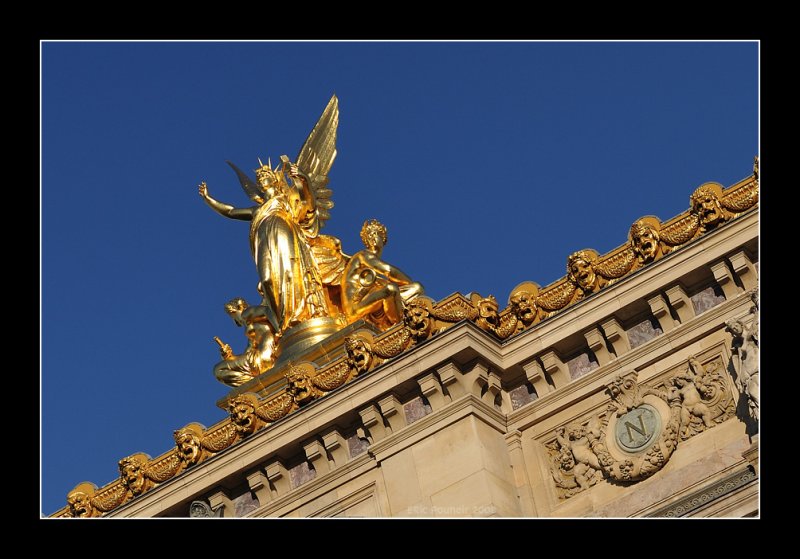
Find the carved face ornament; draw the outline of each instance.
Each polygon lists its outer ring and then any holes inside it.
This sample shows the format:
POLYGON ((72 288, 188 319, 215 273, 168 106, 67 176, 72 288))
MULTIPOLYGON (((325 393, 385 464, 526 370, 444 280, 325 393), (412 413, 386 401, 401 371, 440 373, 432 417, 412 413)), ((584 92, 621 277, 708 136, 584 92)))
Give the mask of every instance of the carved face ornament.
POLYGON ((236 402, 231 409, 231 419, 239 431, 249 431, 252 425, 254 419, 253 415, 254 411, 252 405, 247 402, 236 402))
POLYGON ((187 464, 194 464, 198 459, 201 450, 199 439, 192 433, 184 431, 175 431, 175 439, 179 454, 182 461, 187 464))
POLYGON ((568 272, 570 279, 585 291, 590 291, 594 288, 596 280, 596 276, 591 262, 583 252, 581 252, 570 255, 568 263, 568 272))
POLYGON ((743 325, 740 320, 729 320, 726 324, 727 329, 735 336, 742 336, 743 332, 744 332, 743 325))
POLYGON ((566 433, 568 440, 572 441, 576 441, 580 439, 586 435, 584 426, 572 425, 566 428, 566 433))
POLYGON ((536 308, 535 299, 529 292, 523 291, 518 291, 511 295, 510 301, 513 310, 519 319, 520 319, 524 322, 530 322, 535 318, 536 308))
POLYGON ((716 195, 713 191, 706 189, 702 189, 695 192, 692 196, 692 210, 699 218, 702 225, 709 226, 717 224, 723 217, 722 209, 719 201, 716 195))
POLYGON ((67 502, 70 513, 73 517, 79 518, 89 517, 91 512, 92 507, 89 496, 85 493, 80 491, 76 491, 68 495, 67 502))
POLYGON ((145 479, 143 470, 141 464, 134 458, 126 458, 120 461, 119 466, 122 482, 135 496, 144 491, 145 479))
POLYGON ((641 260, 645 262, 652 261, 655 257, 658 250, 660 238, 659 233, 652 227, 642 222, 636 222, 631 230, 631 234, 632 244, 634 251, 641 260))
POLYGON ((369 348, 364 340, 357 338, 348 338, 345 339, 345 348, 354 368, 359 372, 365 372, 369 367, 371 356, 369 348))
POLYGON ((490 324, 495 325, 499 322, 499 318, 498 311, 499 307, 495 298, 491 296, 481 299, 478 303, 479 316, 490 324))
POLYGON ((422 304, 415 300, 411 300, 404 308, 404 323, 415 336, 425 336, 429 327, 429 310, 422 304))

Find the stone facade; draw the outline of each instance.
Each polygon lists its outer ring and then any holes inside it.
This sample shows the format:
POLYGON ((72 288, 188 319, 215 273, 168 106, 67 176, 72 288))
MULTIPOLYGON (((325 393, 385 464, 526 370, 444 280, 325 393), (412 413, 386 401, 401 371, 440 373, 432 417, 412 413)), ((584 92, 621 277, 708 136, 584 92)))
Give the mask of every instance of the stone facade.
MULTIPOLYGON (((468 321, 457 324, 358 378, 127 502, 106 515, 118 517, 188 517, 191 507, 225 517, 465 517, 753 516, 758 514, 757 438, 743 413, 732 364, 732 339, 724 325, 749 313, 758 272, 758 213, 749 212, 532 327, 502 341, 468 321), (629 378, 641 401, 630 409, 642 409, 642 401, 662 415, 660 423, 664 429, 674 420, 677 430, 663 448, 657 466, 638 466, 635 451, 617 458, 618 470, 604 462, 603 445, 613 440, 612 423, 626 418, 611 410, 626 400, 611 387, 629 378), (627 462, 644 472, 625 480, 627 462), (593 427, 596 421, 608 423, 608 429, 593 427)), ((643 421, 630 434, 654 428, 643 421)))
POLYGON ((140 452, 119 460, 120 477, 100 488, 86 481, 76 486, 53 517, 464 517, 758 516, 759 428, 758 178, 755 174, 726 189, 717 183, 703 183, 690 197, 690 209, 664 223, 649 215, 631 225, 627 242, 602 256, 589 248, 569 255, 566 276, 543 288, 527 280, 513 289, 504 310, 493 296, 455 294, 436 302, 421 296, 404 304, 402 321, 381 332, 352 327, 347 336, 331 336, 296 363, 278 367, 232 390, 219 404, 230 416, 209 428, 193 422, 174 432, 175 446, 156 458, 140 452))

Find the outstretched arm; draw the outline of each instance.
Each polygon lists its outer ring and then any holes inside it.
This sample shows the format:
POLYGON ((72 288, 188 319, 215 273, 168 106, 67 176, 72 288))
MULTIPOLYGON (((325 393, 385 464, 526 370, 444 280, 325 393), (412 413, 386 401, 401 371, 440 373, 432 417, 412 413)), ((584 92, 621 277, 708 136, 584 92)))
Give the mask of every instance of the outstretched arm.
POLYGON ((208 193, 206 182, 201 182, 198 190, 200 195, 204 200, 208 206, 221 215, 228 218, 249 221, 253 218, 253 208, 236 208, 230 205, 222 203, 211 197, 208 193))

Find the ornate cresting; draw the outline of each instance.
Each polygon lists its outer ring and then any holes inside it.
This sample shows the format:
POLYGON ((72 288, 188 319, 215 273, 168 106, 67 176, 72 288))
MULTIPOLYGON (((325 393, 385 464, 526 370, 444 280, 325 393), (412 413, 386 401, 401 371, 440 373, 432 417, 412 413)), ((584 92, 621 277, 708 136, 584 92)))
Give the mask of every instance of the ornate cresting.
MULTIPOLYGON (((703 183, 690 197, 690 209, 664 223, 652 215, 638 219, 630 228, 627 243, 603 255, 587 248, 569 255, 566 276, 545 287, 526 280, 513 289, 503 310, 493 296, 454 294, 438 302, 422 295, 421 287, 379 258, 386 233, 365 225, 365 263, 356 263, 342 252, 337 238, 311 234, 304 228, 315 219, 320 226, 328 217, 332 205, 326 177, 335 156, 335 125, 338 121, 338 102, 334 96, 293 164, 284 157, 282 167, 263 166, 258 170, 259 186, 234 166, 244 189, 257 205, 242 211, 210 199, 204 184, 199 190, 211 207, 227 217, 252 220, 251 243, 261 278, 262 305, 250 306, 242 299, 233 299, 225 309, 246 332, 249 344, 243 355, 235 355, 230 347, 218 340, 223 360, 215 368, 218 379, 225 375, 242 380, 228 383, 237 386, 271 369, 275 363, 282 343, 305 325, 322 337, 338 330, 357 317, 366 317, 381 333, 375 334, 360 330, 342 339, 343 354, 323 366, 298 360, 269 372, 284 384, 264 399, 253 393, 239 394, 228 401, 229 417, 208 429, 194 422, 174 432, 176 447, 154 459, 141 452, 120 460, 120 478, 100 488, 84 481, 67 495, 67 505, 53 517, 93 517, 103 515, 271 425, 304 406, 465 320, 502 340, 515 335, 669 254, 696 238, 758 207, 757 160, 752 176, 726 189, 717 183, 703 183), (273 277, 262 269, 267 260, 280 260, 288 255, 270 253, 266 222, 289 230, 300 253, 287 256, 293 262, 306 259, 308 266, 303 284, 291 285, 300 296, 296 308, 284 304, 271 293, 273 277), (353 270, 351 286, 368 285, 359 302, 372 293, 382 293, 366 312, 347 313, 342 301, 349 280, 343 273, 349 264, 353 270), (330 126, 324 148, 314 147, 320 140, 318 129, 330 126), (323 165, 315 149, 329 150, 323 165), (298 219, 297 207, 304 208, 308 222, 298 219), (273 212, 264 208, 273 203, 280 207, 273 212), (263 233, 266 245, 258 239, 263 233)), ((553 458, 553 478, 561 498, 567 498, 605 479, 616 482, 633 482, 650 476, 664 465, 679 442, 709 428, 733 414, 731 393, 719 371, 721 364, 692 362, 659 385, 639 387, 635 373, 619 377, 608 387, 613 404, 605 413, 559 428, 549 448, 553 458), (618 438, 630 433, 628 448, 618 438)))

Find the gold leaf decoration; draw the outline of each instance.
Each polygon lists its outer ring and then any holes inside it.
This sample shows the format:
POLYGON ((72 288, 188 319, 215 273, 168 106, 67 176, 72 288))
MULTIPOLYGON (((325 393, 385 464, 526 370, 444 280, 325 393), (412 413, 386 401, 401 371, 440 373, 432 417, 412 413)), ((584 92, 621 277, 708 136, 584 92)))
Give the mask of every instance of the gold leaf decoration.
POLYGON ((408 346, 411 339, 411 333, 407 328, 403 327, 386 335, 377 338, 372 348, 375 354, 382 358, 391 358, 401 353, 408 346))
POLYGON ((633 266, 635 259, 635 255, 633 251, 630 247, 626 248, 610 255, 599 259, 594 264, 594 268, 598 274, 608 279, 615 279, 623 276, 629 272, 633 266))
POLYGON ((346 383, 351 378, 351 370, 346 362, 343 360, 318 372, 312 379, 312 383, 317 387, 324 391, 330 391, 340 387, 346 383))
POLYGON ((753 207, 758 201, 758 184, 753 181, 725 195, 720 201, 723 207, 734 212, 740 213, 753 207))
POLYGON ((204 433, 201 443, 204 448, 212 452, 219 452, 231 446, 237 440, 237 433, 235 427, 230 421, 227 421, 220 426, 204 433))
POLYGON ((662 225, 660 232, 661 240, 674 247, 684 244, 693 238, 699 227, 699 218, 693 214, 688 214, 682 218, 669 224, 662 225))
POLYGON ((265 421, 274 422, 286 416, 296 407, 292 396, 288 394, 284 391, 277 395, 262 402, 256 409, 256 415, 265 421))
POLYGON ((539 292, 536 302, 537 306, 547 311, 554 311, 559 310, 566 306, 572 299, 575 293, 576 286, 564 279, 552 287, 539 292))
POLYGON ((109 512, 125 502, 128 493, 126 488, 122 485, 121 481, 117 480, 109 485, 97 491, 91 499, 91 503, 94 507, 102 512, 109 512))
POLYGON ((181 468, 181 462, 175 449, 160 459, 150 462, 145 470, 145 476, 149 479, 157 483, 161 483, 175 476, 181 468))

